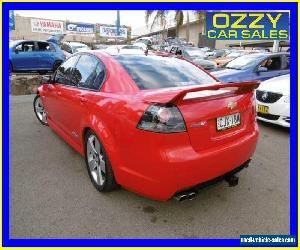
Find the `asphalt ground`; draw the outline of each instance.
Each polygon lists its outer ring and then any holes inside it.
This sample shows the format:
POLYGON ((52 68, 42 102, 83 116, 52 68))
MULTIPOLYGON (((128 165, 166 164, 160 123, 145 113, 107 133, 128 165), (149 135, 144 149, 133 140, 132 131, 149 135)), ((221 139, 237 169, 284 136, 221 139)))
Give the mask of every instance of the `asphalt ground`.
POLYGON ((10 96, 10 238, 17 238, 239 238, 240 234, 289 234, 289 130, 279 127, 260 122, 260 139, 251 166, 239 173, 239 185, 235 187, 230 187, 224 182, 202 191, 195 200, 180 202, 173 200, 166 202, 156 202, 122 189, 103 194, 96 191, 90 181, 83 158, 71 148, 57 135, 48 127, 42 126, 37 120, 33 112, 32 102, 34 95, 27 96, 10 96))

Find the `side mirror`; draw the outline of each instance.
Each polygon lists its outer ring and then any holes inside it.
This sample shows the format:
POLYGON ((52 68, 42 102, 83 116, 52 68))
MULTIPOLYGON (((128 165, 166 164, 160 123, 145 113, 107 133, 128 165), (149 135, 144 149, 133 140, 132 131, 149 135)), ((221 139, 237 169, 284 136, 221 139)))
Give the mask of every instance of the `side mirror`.
POLYGON ((52 84, 53 82, 52 76, 50 75, 44 75, 43 77, 42 75, 41 84, 52 84))
POLYGON ((265 67, 261 66, 257 69, 257 72, 266 72, 269 70, 265 67))

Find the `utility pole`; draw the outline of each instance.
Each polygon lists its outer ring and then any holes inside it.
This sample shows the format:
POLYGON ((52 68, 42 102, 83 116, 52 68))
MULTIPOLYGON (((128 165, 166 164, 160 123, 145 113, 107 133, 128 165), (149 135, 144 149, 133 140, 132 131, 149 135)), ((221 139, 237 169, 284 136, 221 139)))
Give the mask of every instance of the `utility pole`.
POLYGON ((274 40, 273 44, 273 48, 272 51, 275 52, 279 52, 279 42, 280 44, 279 40, 274 40))

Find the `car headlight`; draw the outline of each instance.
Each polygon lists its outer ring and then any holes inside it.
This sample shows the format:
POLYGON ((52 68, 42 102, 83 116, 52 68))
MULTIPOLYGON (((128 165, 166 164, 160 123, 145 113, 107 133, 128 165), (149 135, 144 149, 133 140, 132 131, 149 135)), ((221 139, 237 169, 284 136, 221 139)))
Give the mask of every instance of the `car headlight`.
POLYGON ((283 102, 286 103, 290 103, 290 95, 284 95, 283 98, 283 102))

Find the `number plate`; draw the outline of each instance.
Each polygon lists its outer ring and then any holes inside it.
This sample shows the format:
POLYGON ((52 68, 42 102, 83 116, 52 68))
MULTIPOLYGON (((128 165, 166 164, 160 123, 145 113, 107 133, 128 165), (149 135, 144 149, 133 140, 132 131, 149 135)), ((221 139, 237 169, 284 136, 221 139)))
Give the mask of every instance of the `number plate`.
POLYGON ((217 118, 217 130, 219 131, 228 129, 240 125, 241 121, 240 117, 240 113, 236 113, 231 115, 220 117, 217 118))
POLYGON ((257 112, 265 114, 268 114, 269 112, 269 107, 267 106, 262 105, 258 104, 257 107, 257 112))

